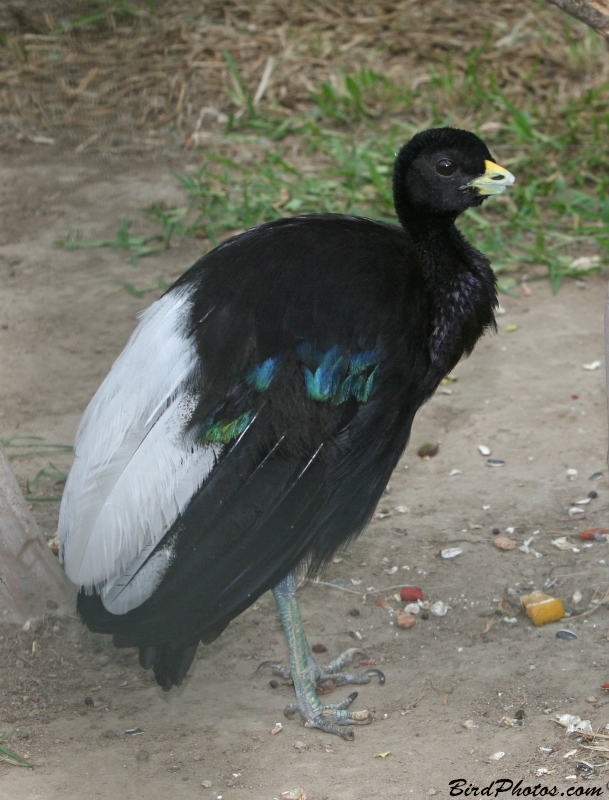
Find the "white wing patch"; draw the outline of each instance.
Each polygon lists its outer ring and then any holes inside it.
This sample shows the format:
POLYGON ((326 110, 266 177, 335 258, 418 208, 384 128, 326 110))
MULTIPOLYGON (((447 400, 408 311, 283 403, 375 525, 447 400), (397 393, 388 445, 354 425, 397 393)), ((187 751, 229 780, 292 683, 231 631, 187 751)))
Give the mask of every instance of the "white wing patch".
POLYGON ((185 387, 197 364, 195 345, 182 330, 190 311, 190 290, 181 288, 167 294, 145 312, 142 320, 86 410, 76 435, 75 458, 65 489, 59 520, 60 553, 68 578, 85 589, 99 588, 106 609, 121 614, 141 604, 156 589, 171 559, 171 548, 164 548, 144 563, 212 470, 221 446, 196 443, 194 433, 184 433, 185 422, 190 418, 196 399, 185 387))

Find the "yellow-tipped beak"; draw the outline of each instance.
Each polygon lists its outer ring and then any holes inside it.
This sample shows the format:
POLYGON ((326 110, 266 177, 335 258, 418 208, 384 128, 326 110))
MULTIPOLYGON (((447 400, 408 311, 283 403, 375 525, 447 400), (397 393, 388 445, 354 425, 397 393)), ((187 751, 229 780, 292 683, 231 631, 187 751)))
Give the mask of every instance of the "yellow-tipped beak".
POLYGON ((494 195, 503 193, 507 187, 515 183, 515 177, 508 171, 504 168, 489 160, 485 160, 485 173, 481 176, 470 182, 467 186, 477 188, 482 195, 494 195))

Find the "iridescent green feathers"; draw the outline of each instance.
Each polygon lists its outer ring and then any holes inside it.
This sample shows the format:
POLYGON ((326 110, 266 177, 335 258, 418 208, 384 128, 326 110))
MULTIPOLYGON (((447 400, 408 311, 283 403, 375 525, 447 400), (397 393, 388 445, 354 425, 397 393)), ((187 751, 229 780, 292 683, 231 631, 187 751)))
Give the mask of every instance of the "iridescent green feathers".
POLYGON ((369 400, 378 368, 380 357, 377 350, 364 351, 349 355, 345 355, 340 347, 336 346, 324 353, 317 352, 308 342, 299 347, 297 351, 303 362, 302 367, 308 396, 314 400, 340 405, 352 397, 363 404, 369 400))
MULTIPOLYGON (((348 353, 337 345, 325 352, 320 352, 308 341, 297 347, 296 353, 300 364, 307 397, 315 401, 340 406, 353 397, 358 403, 366 403, 370 398, 381 359, 379 349, 348 353)), ((254 412, 249 410, 227 418, 223 412, 223 408, 219 408, 202 424, 199 434, 199 442, 229 444, 242 435, 252 421, 254 412)), ((252 368, 246 376, 245 384, 256 393, 264 393, 268 391, 281 368, 282 360, 280 356, 274 356, 252 368)))

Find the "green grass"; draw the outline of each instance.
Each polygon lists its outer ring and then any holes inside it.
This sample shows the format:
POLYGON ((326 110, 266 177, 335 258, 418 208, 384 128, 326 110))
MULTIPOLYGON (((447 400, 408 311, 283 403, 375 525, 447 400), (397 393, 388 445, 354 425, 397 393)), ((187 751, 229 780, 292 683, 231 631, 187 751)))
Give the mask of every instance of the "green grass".
POLYGON ((4 762, 13 766, 19 766, 29 768, 33 768, 32 764, 24 758, 15 753, 5 746, 3 743, 9 734, 5 733, 0 736, 0 762, 4 762))
MULTIPOLYGON (((73 453, 72 445, 48 443, 41 436, 16 436, 4 440, 0 440, 0 444, 4 450, 9 460, 26 457, 46 455, 60 455, 64 453, 73 453)), ((66 469, 61 469, 51 462, 44 468, 39 470, 33 478, 26 481, 25 497, 30 502, 58 502, 62 499, 60 494, 45 496, 35 496, 41 478, 51 480, 54 488, 59 484, 65 482, 68 473, 66 469)))
MULTIPOLYGON (((394 221, 391 193, 391 169, 396 150, 417 131, 434 126, 453 125, 473 129, 486 140, 499 162, 516 175, 517 185, 500 197, 490 199, 481 210, 469 209, 459 223, 466 236, 491 258, 502 290, 511 292, 519 279, 548 277, 555 292, 564 277, 586 274, 570 266, 581 255, 599 256, 598 271, 609 258, 609 154, 605 145, 609 135, 609 83, 561 102, 555 91, 540 105, 518 87, 501 88, 493 71, 480 59, 488 44, 470 54, 465 68, 457 72, 448 60, 442 69, 430 69, 429 80, 415 89, 394 84, 388 77, 366 69, 343 75, 341 90, 325 82, 312 94, 310 110, 293 116, 271 101, 256 108, 229 52, 224 53, 233 85, 227 92, 238 111, 230 115, 225 132, 236 151, 249 150, 259 156, 249 165, 200 149, 201 166, 197 173, 175 175, 184 195, 184 205, 170 209, 158 204, 142 210, 162 231, 153 237, 131 236, 126 222, 111 242, 65 241, 66 247, 120 246, 139 256, 156 254, 168 247, 174 234, 208 239, 213 247, 226 235, 290 214, 329 212, 356 214, 394 221)), ((587 39, 583 44, 572 43, 569 56, 576 64, 583 56, 579 49, 591 46, 587 39)), ((161 286, 140 290, 130 284, 125 287, 138 295, 161 286)), ((534 80, 535 68, 527 78, 534 80)))
POLYGON ((6 456, 10 460, 21 457, 35 456, 67 452, 72 453, 74 448, 70 445, 62 444, 47 443, 43 437, 35 436, 15 436, 8 439, 0 440, 0 444, 6 452, 6 456))

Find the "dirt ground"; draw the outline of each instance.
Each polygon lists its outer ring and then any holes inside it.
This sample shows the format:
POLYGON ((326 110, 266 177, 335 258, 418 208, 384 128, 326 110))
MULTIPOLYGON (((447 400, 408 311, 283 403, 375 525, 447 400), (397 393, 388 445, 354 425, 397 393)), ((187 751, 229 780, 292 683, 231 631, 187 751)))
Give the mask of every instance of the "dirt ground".
MULTIPOLYGON (((33 771, 0 764, 0 799, 23 800, 88 797, 270 799, 301 785, 310 800, 449 796, 449 781, 459 778, 482 787, 497 779, 522 780, 524 786, 604 788, 609 777, 601 764, 590 780, 567 781, 581 759, 604 764, 603 754, 587 751, 554 722, 556 713, 574 713, 602 729, 609 720, 607 697, 600 686, 609 680, 609 616, 605 606, 585 617, 536 628, 507 598, 556 579, 550 590, 571 606, 575 590, 583 594, 578 609, 591 608, 609 585, 609 545, 597 542, 583 546, 576 533, 608 523, 607 432, 604 369, 586 370, 582 366, 603 358, 602 319, 606 281, 592 276, 579 283, 567 280, 555 297, 546 282, 531 283, 529 296, 503 297, 499 335, 483 339, 470 359, 456 368, 457 381, 439 391, 417 416, 410 443, 371 526, 317 584, 306 584, 299 593, 310 643, 324 643, 331 658, 359 641, 388 678, 362 687, 355 707, 373 709, 374 722, 349 743, 283 718, 282 709, 293 697, 290 685, 269 686, 269 674, 254 674, 258 661, 286 658, 286 645, 271 595, 265 596, 210 646, 202 648, 183 686, 164 695, 129 651, 116 651, 104 637, 89 634, 75 618, 34 622, 28 632, 7 624, 0 628, 0 731, 10 734, 6 744, 36 765, 33 771), (445 617, 419 615, 414 629, 398 630, 389 609, 376 604, 380 595, 396 610, 392 586, 420 585, 427 599, 449 605, 445 617), (520 546, 530 539, 531 552, 499 550, 492 541, 508 527, 520 546), (419 459, 415 451, 426 442, 441 444, 432 460, 419 459), (574 518, 567 512, 593 489, 598 495, 574 518), (505 466, 490 468, 477 446, 486 445, 505 466), (572 536, 573 550, 559 550, 550 543, 559 535, 572 536), (505 725, 521 708, 526 715, 520 728, 505 725), (577 641, 555 638, 564 626, 577 633, 577 641), (443 560, 440 550, 461 547, 462 555, 443 560), (269 733, 281 719, 283 732, 269 733)), ((0 166, 0 437, 39 436, 49 443, 70 443, 80 415, 154 294, 138 299, 123 289, 125 281, 143 287, 174 278, 199 255, 197 241, 177 241, 168 253, 132 264, 122 251, 107 249, 66 251, 53 243, 78 228, 85 238, 112 238, 124 218, 140 218, 138 209, 152 199, 176 202, 175 183, 167 164, 152 165, 133 159, 108 162, 92 154, 54 155, 33 145, 0 166)), ((11 462, 22 486, 51 460, 59 469, 69 466, 68 455, 16 458, 11 462)), ((58 503, 32 503, 33 512, 47 537, 56 530, 58 503)), ((58 489, 41 479, 37 494, 53 494, 58 489)))

